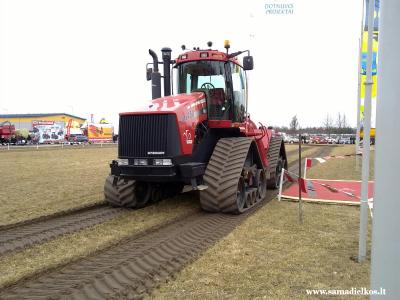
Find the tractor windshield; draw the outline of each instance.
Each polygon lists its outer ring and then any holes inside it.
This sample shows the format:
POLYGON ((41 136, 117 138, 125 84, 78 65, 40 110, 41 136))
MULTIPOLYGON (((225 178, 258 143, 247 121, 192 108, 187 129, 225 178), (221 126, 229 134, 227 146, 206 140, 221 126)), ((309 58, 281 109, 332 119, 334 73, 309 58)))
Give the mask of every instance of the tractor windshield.
POLYGON ((195 90, 205 88, 223 88, 225 91, 225 63, 218 61, 206 61, 194 61, 185 63, 178 66, 178 93, 189 93, 195 90))
POLYGON ((229 72, 229 65, 224 62, 205 60, 203 61, 193 61, 181 64, 178 67, 178 93, 190 93, 194 91, 201 91, 205 93, 207 98, 208 112, 210 119, 231 119, 230 112, 230 101, 228 95, 226 82, 227 72, 229 72))

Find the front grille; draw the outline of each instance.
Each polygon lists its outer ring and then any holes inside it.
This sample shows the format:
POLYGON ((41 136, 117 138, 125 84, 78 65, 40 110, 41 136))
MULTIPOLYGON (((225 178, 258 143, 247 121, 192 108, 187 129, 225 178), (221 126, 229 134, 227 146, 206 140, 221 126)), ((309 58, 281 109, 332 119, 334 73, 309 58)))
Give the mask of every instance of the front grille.
POLYGON ((147 115, 124 115, 120 116, 119 129, 119 142, 118 153, 120 158, 147 157, 170 157, 179 155, 180 149, 177 124, 175 115, 171 114, 151 114, 147 115))

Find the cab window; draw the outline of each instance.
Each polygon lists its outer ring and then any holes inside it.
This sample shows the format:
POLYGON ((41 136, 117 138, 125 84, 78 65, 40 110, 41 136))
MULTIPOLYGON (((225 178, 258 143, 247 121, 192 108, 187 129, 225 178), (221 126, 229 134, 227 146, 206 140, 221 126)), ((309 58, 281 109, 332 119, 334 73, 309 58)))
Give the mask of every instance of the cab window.
POLYGON ((205 60, 203 61, 193 61, 184 63, 179 65, 177 74, 178 76, 178 93, 189 93, 195 91, 205 92, 207 102, 207 108, 209 119, 214 120, 232 120, 230 89, 227 85, 226 74, 230 74, 229 66, 226 62, 218 61, 205 60))
POLYGON ((182 64, 178 66, 178 93, 189 93, 195 90, 203 88, 209 89, 214 88, 221 88, 225 91, 226 88, 225 83, 225 70, 223 62, 213 61, 194 61, 182 64))
POLYGON ((233 95, 234 111, 233 122, 243 122, 245 117, 246 109, 246 99, 247 95, 246 94, 245 75, 242 69, 238 64, 230 63, 231 67, 232 81, 233 95))

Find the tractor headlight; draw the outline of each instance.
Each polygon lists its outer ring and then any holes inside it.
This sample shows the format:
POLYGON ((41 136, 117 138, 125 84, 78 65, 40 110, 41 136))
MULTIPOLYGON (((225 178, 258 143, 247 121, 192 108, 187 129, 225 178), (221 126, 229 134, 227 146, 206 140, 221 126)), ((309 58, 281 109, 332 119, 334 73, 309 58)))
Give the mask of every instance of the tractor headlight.
POLYGON ((134 159, 134 165, 136 165, 143 166, 148 165, 148 160, 146 159, 134 159))
POLYGON ((160 166, 171 166, 172 164, 172 160, 170 159, 154 159, 153 161, 153 165, 160 166))
POLYGON ((163 165, 167 166, 171 166, 172 164, 172 160, 170 159, 163 159, 163 165))
POLYGON ((119 165, 128 165, 129 163, 128 164, 128 159, 117 159, 118 166, 119 165))

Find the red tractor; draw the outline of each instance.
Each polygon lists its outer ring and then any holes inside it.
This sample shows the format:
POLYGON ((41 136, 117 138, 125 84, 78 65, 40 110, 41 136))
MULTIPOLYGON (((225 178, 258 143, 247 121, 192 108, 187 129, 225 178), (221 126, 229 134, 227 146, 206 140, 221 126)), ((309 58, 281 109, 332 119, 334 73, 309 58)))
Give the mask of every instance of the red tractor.
POLYGON ((225 43, 226 53, 211 49, 213 43, 209 42, 208 49, 202 50, 198 48, 179 55, 176 60, 171 60, 171 48, 162 48, 162 62, 159 62, 156 52, 148 50, 153 59, 152 68, 147 68, 147 79, 152 81, 152 100, 143 110, 120 113, 118 148, 118 159, 110 163, 111 173, 107 178, 104 189, 106 201, 115 206, 139 208, 151 202, 180 193, 185 185, 191 185, 192 190, 200 190, 200 202, 203 209, 212 212, 241 213, 265 198, 267 188, 276 189, 279 185, 282 168, 287 168, 287 160, 282 136, 275 135, 271 127, 267 128, 261 124, 257 125, 251 120, 248 111, 247 86, 246 70, 253 70, 253 58, 249 55, 243 57, 243 65, 238 61, 237 57, 248 50, 229 53, 229 42, 225 43), (176 94, 171 95, 171 64, 176 72, 176 94), (163 81, 164 97, 161 96, 161 76, 159 70, 159 63, 163 66, 163 81))
POLYGON ((5 122, 0 123, 0 144, 9 143, 10 143, 12 139, 15 134, 15 126, 13 125, 8 121, 3 121, 5 122))

